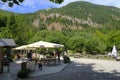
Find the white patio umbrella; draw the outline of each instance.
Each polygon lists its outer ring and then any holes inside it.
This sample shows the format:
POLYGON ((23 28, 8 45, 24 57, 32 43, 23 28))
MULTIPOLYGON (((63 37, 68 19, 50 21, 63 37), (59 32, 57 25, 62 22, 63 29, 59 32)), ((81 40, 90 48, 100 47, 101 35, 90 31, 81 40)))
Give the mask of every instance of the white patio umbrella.
POLYGON ((111 55, 112 53, 112 56, 117 57, 118 55, 117 50, 115 46, 114 44, 112 51, 111 55))
POLYGON ((24 46, 20 46, 13 49, 16 50, 35 50, 35 48, 26 47, 28 46, 26 45, 22 45, 24 46))
POLYGON ((20 46, 13 49, 17 50, 24 50, 25 47, 26 49, 26 45, 22 45, 24 46, 20 46))
MULTIPOLYGON (((60 44, 52 43, 43 41, 39 41, 31 44, 26 45, 28 49, 29 48, 36 48, 36 51, 38 51, 39 48, 48 48, 46 49, 51 48, 55 48, 64 47, 64 45, 60 44)), ((37 52, 36 54, 37 57, 37 52)))
POLYGON ((27 45, 27 47, 40 48, 40 47, 49 48, 62 47, 64 47, 64 45, 60 44, 52 43, 43 41, 40 41, 27 45))

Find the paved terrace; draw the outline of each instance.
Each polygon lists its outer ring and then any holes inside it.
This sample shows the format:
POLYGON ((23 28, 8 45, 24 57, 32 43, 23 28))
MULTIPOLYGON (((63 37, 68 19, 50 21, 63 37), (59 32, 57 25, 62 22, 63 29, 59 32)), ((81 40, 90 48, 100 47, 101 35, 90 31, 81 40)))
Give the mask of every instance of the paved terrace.
MULTIPOLYGON (((60 71, 66 66, 68 65, 66 63, 65 65, 62 61, 60 64, 52 65, 43 65, 43 69, 41 70, 38 69, 38 65, 36 66, 36 70, 34 72, 30 73, 30 77, 36 77, 42 75, 54 73, 56 73, 60 71)), ((10 72, 7 72, 7 66, 4 67, 4 73, 2 74, 0 74, 0 80, 17 80, 17 74, 18 72, 21 68, 21 64, 18 64, 14 62, 11 62, 10 65, 10 72)))

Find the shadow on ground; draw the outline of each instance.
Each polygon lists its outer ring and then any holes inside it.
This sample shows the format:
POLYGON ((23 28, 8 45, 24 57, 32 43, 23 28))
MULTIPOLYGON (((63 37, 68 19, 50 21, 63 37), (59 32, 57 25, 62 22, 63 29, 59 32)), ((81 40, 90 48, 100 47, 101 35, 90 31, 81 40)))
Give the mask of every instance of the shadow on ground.
MULTIPOLYGON (((95 71, 94 69, 94 65, 96 64, 92 63, 88 64, 73 62, 70 63, 70 64, 61 71, 57 73, 47 75, 35 77, 33 78, 23 79, 26 80, 120 80, 120 73, 116 70, 114 70, 110 72, 104 72, 104 70, 95 71)), ((108 67, 109 69, 109 66, 108 67)))

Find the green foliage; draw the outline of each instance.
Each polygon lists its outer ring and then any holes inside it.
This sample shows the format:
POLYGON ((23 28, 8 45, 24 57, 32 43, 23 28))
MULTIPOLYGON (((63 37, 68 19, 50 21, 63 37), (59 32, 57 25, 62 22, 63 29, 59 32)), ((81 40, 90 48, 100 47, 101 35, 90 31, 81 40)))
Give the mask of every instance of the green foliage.
POLYGON ((66 41, 66 38, 65 37, 62 33, 57 31, 52 31, 42 30, 40 31, 34 35, 34 36, 31 40, 30 42, 33 42, 41 40, 46 41, 57 43, 62 43, 63 45, 66 41), (39 37, 38 38, 38 36, 39 36, 39 37))
POLYGON ((65 0, 49 0, 55 3, 59 3, 59 4, 63 2, 65 0))
POLYGON ((29 73, 32 71, 28 69, 25 70, 21 70, 17 73, 17 77, 20 78, 25 78, 29 77, 29 73))
POLYGON ((81 52, 79 53, 85 52, 91 54, 103 54, 106 52, 111 51, 112 46, 115 45, 116 45, 118 50, 120 50, 120 36, 119 38, 120 32, 120 22, 119 24, 120 18, 120 9, 117 8, 104 6, 94 5, 90 3, 84 2, 73 2, 59 9, 43 10, 39 11, 35 13, 27 14, 17 14, 4 11, 1 10, 0 13, 0 38, 13 38, 18 46, 23 45, 41 40, 46 41, 62 44, 66 47, 64 48, 71 50, 75 52, 81 52), (58 22, 59 23, 61 28, 61 30, 59 31, 55 29, 58 28, 56 25, 51 25, 58 22), (33 24, 35 20, 38 20, 38 24, 36 21, 37 26, 33 24), (50 28, 49 30, 50 26, 52 26, 51 30, 50 28), (99 25, 100 26, 95 26, 95 25, 99 25), (42 15, 42 16, 39 15, 43 14, 42 15), (74 26, 74 30, 73 28, 74 26))
POLYGON ((94 37, 89 39, 86 41, 85 47, 86 51, 90 53, 91 54, 97 54, 102 53, 106 50, 106 46, 102 41, 101 42, 98 38, 94 37))
POLYGON ((69 39, 67 43, 68 47, 76 52, 83 52, 84 47, 85 43, 84 44, 84 39, 79 37, 77 38, 78 37, 73 37, 69 39))
POLYGON ((111 48, 109 47, 113 47, 111 46, 115 45, 119 48, 117 49, 120 50, 120 35, 119 37, 120 33, 120 30, 116 30, 118 31, 110 31, 108 34, 108 41, 107 39, 108 43, 107 43, 110 50, 111 48))
POLYGON ((13 36, 9 29, 7 28, 0 28, 0 38, 12 38, 13 36))
POLYGON ((0 15, 0 27, 6 27, 7 21, 7 16, 4 16, 0 15))
POLYGON ((15 39, 16 43, 19 45, 27 44, 30 38, 32 38, 32 37, 34 34, 36 30, 33 26, 32 27, 30 23, 29 26, 26 21, 24 15, 23 16, 11 13, 9 13, 6 15, 0 14, 0 38, 11 38, 15 39), (25 19, 25 22, 22 21, 24 21, 25 19))
POLYGON ((18 5, 24 1, 25 0, 1 0, 2 2, 7 3, 8 3, 9 8, 10 7, 13 7, 14 4, 17 4, 18 5))
MULTIPOLYGON (((88 21, 92 21, 93 23, 102 24, 102 26, 110 27, 110 26, 114 27, 114 25, 118 26, 119 22, 118 24, 120 16, 119 13, 120 15, 120 9, 118 8, 105 6, 97 5, 91 3, 80 1, 76 2, 75 2, 68 4, 69 5, 63 7, 59 9, 55 9, 48 12, 53 13, 53 12, 56 13, 61 13, 59 14, 70 16, 78 19, 85 20, 91 19, 88 21)), ((85 27, 89 27, 91 25, 85 24, 82 23, 81 26, 85 27)))

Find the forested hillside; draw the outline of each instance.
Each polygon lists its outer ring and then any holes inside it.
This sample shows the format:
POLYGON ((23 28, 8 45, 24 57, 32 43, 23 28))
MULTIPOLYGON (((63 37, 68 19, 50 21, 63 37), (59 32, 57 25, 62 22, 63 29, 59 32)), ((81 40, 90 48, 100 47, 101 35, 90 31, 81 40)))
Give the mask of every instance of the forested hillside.
POLYGON ((34 13, 25 14, 21 14, 13 13, 1 10, 0 11, 0 38, 12 38, 16 41, 17 45, 24 45, 33 42, 41 40, 64 44, 66 48, 77 52, 84 52, 94 54, 103 54, 106 52, 110 51, 113 45, 116 45, 119 50, 120 48, 120 14, 120 9, 118 8, 113 7, 109 6, 105 6, 93 4, 87 2, 77 1, 79 2, 75 2, 68 4, 68 5, 61 8, 49 9, 45 10, 41 10, 34 13))

